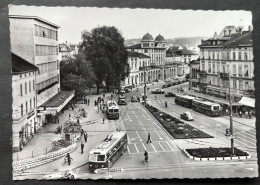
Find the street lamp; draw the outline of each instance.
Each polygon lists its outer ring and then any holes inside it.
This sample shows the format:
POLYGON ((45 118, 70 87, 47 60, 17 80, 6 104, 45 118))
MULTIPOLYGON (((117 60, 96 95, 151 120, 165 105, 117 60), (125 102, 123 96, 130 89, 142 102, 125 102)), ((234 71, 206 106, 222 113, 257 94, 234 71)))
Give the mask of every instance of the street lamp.
POLYGON ((146 106, 146 67, 144 67, 144 102, 146 106))
POLYGON ((229 71, 229 98, 230 114, 230 131, 231 141, 231 145, 232 157, 234 154, 234 143, 233 130, 233 126, 232 113, 232 109, 231 94, 231 75, 229 71))

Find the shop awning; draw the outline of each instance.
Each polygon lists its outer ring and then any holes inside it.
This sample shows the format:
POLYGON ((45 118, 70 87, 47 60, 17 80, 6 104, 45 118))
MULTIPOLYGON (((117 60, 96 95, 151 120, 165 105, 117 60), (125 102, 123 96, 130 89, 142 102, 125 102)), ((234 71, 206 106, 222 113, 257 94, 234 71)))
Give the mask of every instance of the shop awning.
POLYGON ((74 96, 75 95, 75 91, 61 91, 58 93, 42 105, 40 106, 42 110, 45 106, 47 112, 50 113, 55 114, 56 112, 60 112, 62 108, 66 106, 74 96))
POLYGON ((246 97, 242 97, 242 99, 237 103, 239 103, 246 106, 253 107, 254 109, 255 105, 255 99, 254 98, 246 97))

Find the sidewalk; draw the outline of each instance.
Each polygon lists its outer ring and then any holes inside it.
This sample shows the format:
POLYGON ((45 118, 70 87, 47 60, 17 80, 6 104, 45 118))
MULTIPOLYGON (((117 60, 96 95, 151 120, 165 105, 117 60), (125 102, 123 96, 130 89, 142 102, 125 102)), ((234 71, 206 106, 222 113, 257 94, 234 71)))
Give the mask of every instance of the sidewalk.
MULTIPOLYGON (((64 157, 52 162, 33 168, 26 170, 26 172, 37 172, 67 170, 72 169, 85 164, 88 162, 88 154, 90 150, 104 139, 108 135, 110 131, 114 131, 117 125, 119 125, 118 121, 112 121, 105 119, 105 123, 103 124, 104 113, 100 112, 102 111, 97 112, 97 107, 95 107, 94 102, 98 97, 103 95, 92 95, 89 97, 90 101, 89 107, 87 104, 76 104, 75 110, 66 110, 62 115, 60 112, 59 119, 59 124, 49 123, 42 129, 45 129, 47 133, 44 133, 39 135, 35 135, 31 140, 24 148, 22 151, 16 152, 12 154, 16 161, 17 154, 21 155, 30 153, 31 151, 36 150, 47 148, 51 149, 51 142, 57 140, 61 139, 61 134, 55 134, 54 132, 59 125, 62 125, 64 129, 64 122, 68 120, 70 113, 72 117, 74 112, 80 108, 84 108, 87 113, 87 118, 81 117, 79 120, 82 127, 88 134, 88 139, 86 143, 84 142, 84 138, 81 139, 84 144, 84 152, 85 153, 81 154, 81 141, 76 141, 77 149, 69 155, 74 159, 71 165, 62 166, 62 164, 64 157)), ((112 94, 107 93, 105 98, 110 98, 112 94)))

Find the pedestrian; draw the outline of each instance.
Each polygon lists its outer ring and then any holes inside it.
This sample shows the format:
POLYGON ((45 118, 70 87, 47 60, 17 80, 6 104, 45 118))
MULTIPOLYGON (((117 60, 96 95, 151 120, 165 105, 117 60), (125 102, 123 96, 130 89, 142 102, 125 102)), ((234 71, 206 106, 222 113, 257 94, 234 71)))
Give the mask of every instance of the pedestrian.
POLYGON ((156 101, 157 97, 155 94, 155 99, 156 101))
POLYGON ((69 121, 71 118, 71 114, 69 112, 69 121))
POLYGON ((148 153, 146 149, 144 153, 145 160, 144 161, 144 165, 146 163, 147 165, 148 161, 148 153))
POLYGON ((240 110, 239 115, 241 119, 242 117, 242 112, 240 110))
POLYGON ((105 94, 103 94, 103 98, 105 98, 105 94))
POLYGON ((90 99, 86 100, 88 101, 88 107, 90 103, 90 99))
POLYGON ((152 143, 151 137, 149 132, 148 134, 148 136, 147 145, 149 142, 152 143))
POLYGON ((103 118, 103 125, 105 121, 105 118, 103 118))
POLYGON ((167 109, 167 101, 165 101, 165 106, 167 109))
POLYGON ((229 110, 227 108, 226 110, 226 114, 228 117, 229 113, 229 110))
POLYGON ((97 106, 97 101, 95 99, 95 106, 97 106))
POLYGON ((70 154, 68 153, 67 152, 67 156, 66 156, 69 167, 71 163, 71 161, 70 154))
POLYGON ((88 135, 86 131, 85 130, 84 137, 85 142, 87 142, 88 135))
POLYGON ((79 122, 79 118, 77 118, 77 123, 80 124, 79 122))
POLYGON ((246 109, 245 116, 247 119, 248 117, 248 111, 246 109))
POLYGON ((85 143, 81 142, 81 154, 83 154, 84 144, 85 143))
POLYGON ((249 119, 251 119, 251 115, 252 115, 251 111, 249 109, 248 115, 249 119))

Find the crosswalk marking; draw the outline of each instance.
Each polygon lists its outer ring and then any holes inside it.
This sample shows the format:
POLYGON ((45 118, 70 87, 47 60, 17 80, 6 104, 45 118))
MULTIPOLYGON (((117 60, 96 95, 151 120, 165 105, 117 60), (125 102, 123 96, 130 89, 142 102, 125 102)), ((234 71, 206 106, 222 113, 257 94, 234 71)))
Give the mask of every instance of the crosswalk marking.
POLYGON ((127 147, 128 153, 130 153, 130 150, 128 146, 127 147))
POLYGON ((155 152, 157 152, 155 148, 151 142, 151 145, 155 152))
POLYGON ((167 144, 171 149, 173 152, 173 149, 167 141, 166 142, 167 144))
POLYGON ((136 145, 136 143, 134 143, 134 145, 136 149, 137 153, 139 153, 139 151, 136 145))
POLYGON ((164 152, 165 150, 161 144, 160 143, 159 141, 158 143, 163 150, 164 152))
POLYGON ((143 142, 142 144, 145 150, 147 150, 143 142))

